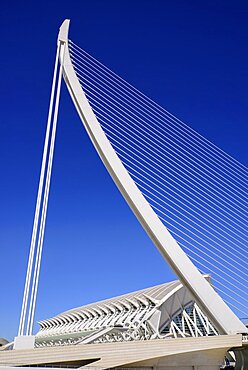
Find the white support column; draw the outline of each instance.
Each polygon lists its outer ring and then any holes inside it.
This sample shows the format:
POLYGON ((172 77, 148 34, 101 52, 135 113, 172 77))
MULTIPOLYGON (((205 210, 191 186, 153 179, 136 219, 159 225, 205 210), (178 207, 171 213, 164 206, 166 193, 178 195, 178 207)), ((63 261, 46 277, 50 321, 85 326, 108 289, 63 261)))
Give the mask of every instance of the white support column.
POLYGON ((63 43, 59 41, 57 48, 51 93, 46 132, 40 176, 33 227, 31 241, 28 263, 20 319, 18 334, 14 341, 14 349, 33 348, 34 346, 34 337, 32 334, 37 294, 39 277, 41 260, 44 237, 48 201, 54 150, 60 93, 62 74, 62 69, 61 65, 58 77, 58 64, 59 56, 64 49, 63 43), (54 105, 55 89, 56 91, 56 96, 55 107, 54 105), (32 289, 30 294, 30 292, 31 278, 32 280, 32 289), (49 157, 47 161, 48 150, 49 152, 49 157), (26 337, 24 333, 26 327, 26 337), (51 123, 53 120, 52 129, 51 127, 51 123), (37 234, 39 234, 37 243, 37 234), (28 311, 28 318, 27 315, 27 309, 28 311))

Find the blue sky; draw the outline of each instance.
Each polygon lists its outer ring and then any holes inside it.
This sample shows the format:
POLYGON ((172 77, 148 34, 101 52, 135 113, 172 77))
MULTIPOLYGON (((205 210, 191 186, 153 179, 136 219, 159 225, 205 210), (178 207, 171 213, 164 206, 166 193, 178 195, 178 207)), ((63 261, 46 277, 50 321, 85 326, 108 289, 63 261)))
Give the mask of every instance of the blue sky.
MULTIPOLYGON (((247 164, 247 88, 248 82, 247 21, 248 5, 246 1, 139 1, 96 1, 86 2, 73 0, 69 2, 57 1, 49 2, 13 1, 1 5, 1 40, 2 44, 1 75, 0 167, 1 174, 0 211, 0 278, 1 282, 0 305, 0 337, 12 338, 17 331, 33 217, 52 75, 58 28, 65 18, 71 18, 70 38, 94 56, 145 93, 244 164, 247 164)), ((36 320, 46 318, 68 309, 91 302, 171 280, 174 276, 148 238, 119 194, 91 145, 76 113, 65 86, 63 86, 60 107, 57 137, 38 300, 36 320)))

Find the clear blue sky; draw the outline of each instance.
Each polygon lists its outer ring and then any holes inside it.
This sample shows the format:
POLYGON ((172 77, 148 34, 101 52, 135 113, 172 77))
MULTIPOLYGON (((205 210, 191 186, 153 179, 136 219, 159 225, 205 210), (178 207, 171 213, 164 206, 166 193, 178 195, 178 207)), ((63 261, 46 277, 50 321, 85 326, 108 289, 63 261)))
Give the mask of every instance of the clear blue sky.
MULTIPOLYGON (((58 29, 64 18, 71 18, 70 38, 112 69, 244 164, 248 164, 247 151, 247 94, 248 76, 247 27, 248 1, 181 1, 135 0, 115 1, 111 0, 71 1, 14 1, 1 4, 1 85, 0 158, 1 188, 0 195, 1 210, 0 215, 0 337, 12 338, 17 333, 39 173, 58 29)), ((94 301, 161 283, 175 278, 144 232, 119 194, 90 144, 66 89, 63 85, 59 118, 55 156, 38 299, 36 320, 43 319, 68 309, 94 301)))

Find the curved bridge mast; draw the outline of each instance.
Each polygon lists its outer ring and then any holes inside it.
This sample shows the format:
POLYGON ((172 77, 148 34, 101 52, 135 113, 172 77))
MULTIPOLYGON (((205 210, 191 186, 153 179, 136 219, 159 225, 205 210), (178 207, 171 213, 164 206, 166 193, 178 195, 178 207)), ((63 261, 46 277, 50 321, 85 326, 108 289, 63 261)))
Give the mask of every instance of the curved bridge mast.
POLYGON ((58 38, 58 43, 63 45, 60 61, 63 71, 64 79, 76 108, 86 130, 101 159, 115 183, 137 218, 145 230, 164 258, 169 264, 184 285, 187 287, 203 310, 214 324, 221 334, 226 334, 247 333, 247 328, 243 324, 204 278, 188 257, 186 255, 158 217, 141 193, 127 171, 114 150, 101 127, 89 104, 87 99, 75 73, 70 57, 68 46, 68 40, 69 20, 65 20, 61 26, 58 38))

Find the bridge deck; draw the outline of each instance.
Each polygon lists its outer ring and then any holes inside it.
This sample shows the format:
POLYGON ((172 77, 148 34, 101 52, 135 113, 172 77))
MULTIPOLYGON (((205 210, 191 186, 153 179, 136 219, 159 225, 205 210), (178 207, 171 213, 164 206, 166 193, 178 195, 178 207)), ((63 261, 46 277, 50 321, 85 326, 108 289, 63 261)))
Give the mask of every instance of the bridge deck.
POLYGON ((108 368, 128 366, 154 366, 166 358, 167 364, 170 360, 180 368, 178 362, 183 362, 187 361, 187 365, 202 366, 204 361, 209 366, 212 361, 213 369, 215 369, 214 364, 220 364, 224 357, 226 351, 233 347, 242 347, 242 335, 222 335, 220 336, 215 336, 195 338, 180 338, 164 340, 134 341, 130 342, 78 345, 62 347, 50 347, 38 348, 30 350, 22 350, 0 351, 0 365, 17 365, 21 366, 34 365, 76 365, 88 368, 92 367, 104 369, 108 368))

